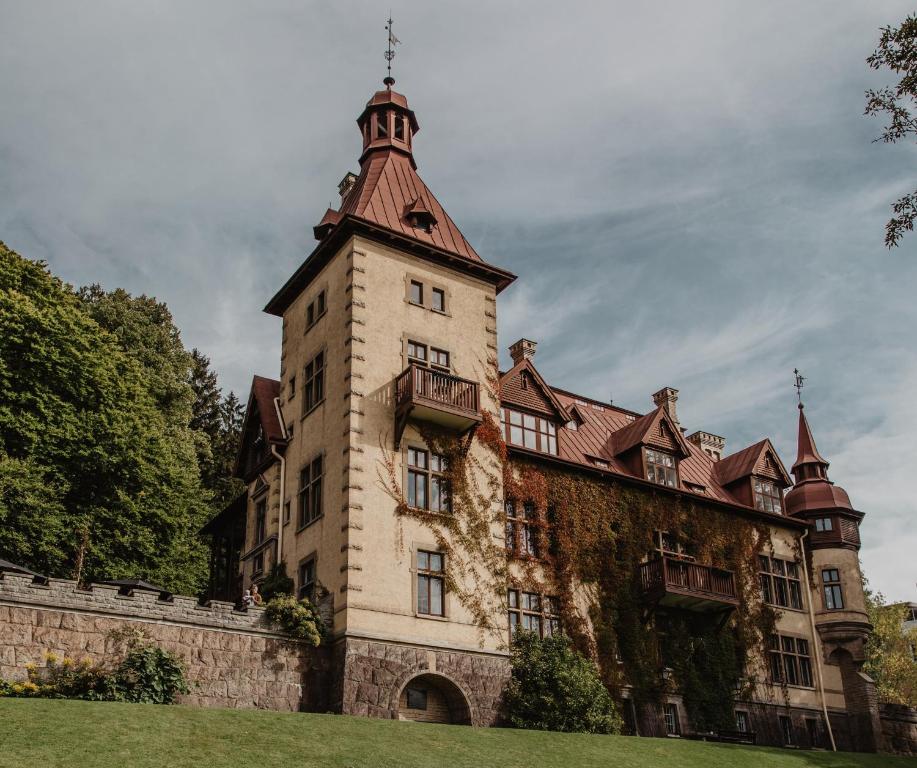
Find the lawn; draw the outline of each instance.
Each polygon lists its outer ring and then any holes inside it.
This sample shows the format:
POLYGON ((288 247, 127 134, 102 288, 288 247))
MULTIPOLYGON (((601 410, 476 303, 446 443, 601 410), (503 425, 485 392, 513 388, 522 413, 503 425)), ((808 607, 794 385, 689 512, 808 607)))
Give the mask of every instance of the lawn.
POLYGON ((340 768, 418 767, 481 768, 516 768, 618 766, 622 768, 765 768, 828 768, 915 767, 917 760, 890 757, 743 747, 676 740, 580 735, 393 722, 340 716, 233 710, 207 710, 183 707, 52 700, 0 699, 0 766, 4 768, 82 766, 105 768, 143 768, 147 766, 197 766, 204 768, 255 766, 334 766, 340 768))

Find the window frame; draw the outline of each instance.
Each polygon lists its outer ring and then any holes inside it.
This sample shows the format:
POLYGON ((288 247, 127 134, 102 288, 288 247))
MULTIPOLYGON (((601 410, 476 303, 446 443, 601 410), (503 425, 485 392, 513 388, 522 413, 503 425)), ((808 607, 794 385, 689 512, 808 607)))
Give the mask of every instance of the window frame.
POLYGON ((299 488, 297 492, 297 532, 301 531, 323 517, 323 497, 322 488, 325 469, 324 455, 320 453, 300 468, 299 481, 299 488))
POLYGON ((840 568, 832 566, 820 568, 823 591, 825 610, 830 611, 837 611, 846 610, 843 592, 842 580, 840 574, 840 568))
POLYGON ((297 568, 297 583, 296 592, 298 600, 308 599, 309 603, 315 604, 315 591, 317 584, 317 559, 315 553, 301 560, 297 568), (305 572, 311 565, 311 580, 305 581, 305 572))
POLYGON ((447 308, 446 289, 438 286, 431 286, 431 304, 430 309, 435 312, 442 314, 447 314, 447 308), (439 308, 437 305, 437 296, 439 296, 441 300, 439 308))
POLYGON ((413 278, 408 278, 408 284, 407 299, 410 304, 417 306, 424 307, 425 284, 420 280, 413 278), (419 300, 415 299, 415 289, 416 287, 419 300))
POLYGON ((813 522, 815 531, 818 533, 833 533, 835 529, 834 526, 834 518, 829 516, 830 517, 823 517, 815 518, 813 522))
POLYGON ((675 454, 652 446, 645 446, 643 448, 643 455, 645 471, 645 479, 655 484, 671 488, 679 488, 678 460, 675 454), (671 459, 671 466, 659 461, 655 457, 671 459), (657 477, 660 472, 664 478, 660 481, 657 477), (673 482, 668 482, 669 478, 673 482))
POLYGON ((507 590, 507 611, 508 629, 511 639, 520 628, 526 631, 536 632, 540 638, 550 637, 562 632, 560 609, 557 596, 538 592, 530 592, 516 587, 512 587, 507 590), (537 632, 531 627, 537 622, 537 632))
POLYGON ((405 495, 409 508, 439 514, 451 514, 451 501, 448 484, 448 468, 446 456, 435 453, 424 447, 410 444, 406 448, 404 457, 405 471, 405 495), (422 486, 423 504, 417 504, 418 491, 422 486), (438 506, 433 505, 434 488, 436 488, 439 501, 438 506), (416 461, 422 457, 423 464, 416 461))
POLYGON ((508 499, 503 502, 506 519, 505 530, 505 548, 511 556, 521 559, 542 559, 539 535, 542 518, 534 503, 530 501, 519 504, 515 499, 508 499))
POLYGON ((501 407, 499 415, 501 432, 505 442, 510 445, 554 456, 558 456, 558 424, 544 416, 534 414, 514 408, 506 407, 501 407), (520 441, 515 440, 516 433, 519 435, 520 441), (531 444, 526 444, 526 440, 531 440, 531 444), (514 421, 514 417, 518 417, 518 421, 514 421))
POLYGON ((752 489, 754 505, 757 510, 773 514, 783 514, 783 495, 779 486, 774 480, 757 475, 752 476, 752 489))
POLYGON ((751 722, 749 712, 745 710, 734 710, 736 729, 737 733, 750 734, 752 731, 750 725, 751 722))
POLYGON ((773 683, 799 688, 814 689, 814 680, 811 649, 809 639, 793 635, 775 633, 770 636, 767 650, 768 664, 768 679, 773 683))
POLYGON ((303 386, 302 417, 306 417, 320 406, 325 401, 325 373, 327 366, 326 349, 321 349, 304 365, 303 386))
POLYGON ((762 599, 766 604, 784 609, 799 611, 805 611, 804 593, 800 568, 798 561, 763 554, 759 554, 759 583, 762 599), (779 599, 782 594, 783 602, 779 599))
POLYGON ((663 720, 666 736, 671 737, 681 736, 680 720, 677 703, 671 702, 667 702, 663 704, 663 720))
POLYGON ((430 549, 417 548, 414 559, 416 576, 415 581, 415 613, 418 617, 442 619, 447 618, 446 605, 446 586, 445 582, 446 570, 446 554, 430 549), (439 614, 433 611, 433 583, 439 583, 439 614), (432 567, 434 557, 439 559, 440 567, 437 569, 432 567), (424 611, 421 607, 422 595, 425 599, 428 610, 424 611))

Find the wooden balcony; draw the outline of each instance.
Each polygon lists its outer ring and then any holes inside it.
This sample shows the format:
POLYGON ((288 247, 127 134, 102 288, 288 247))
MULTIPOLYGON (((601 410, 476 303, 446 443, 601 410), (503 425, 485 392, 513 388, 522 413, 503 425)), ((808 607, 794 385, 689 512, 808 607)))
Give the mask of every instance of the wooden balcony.
POLYGON ((713 612, 728 611, 737 606, 739 602, 736 589, 735 574, 731 571, 716 568, 676 557, 658 555, 640 566, 640 577, 646 599, 655 605, 662 605, 702 612, 713 612))
POLYGON ((399 446, 404 429, 409 418, 424 420, 463 433, 482 421, 478 383, 457 377, 447 373, 411 363, 395 380, 395 447, 399 446))

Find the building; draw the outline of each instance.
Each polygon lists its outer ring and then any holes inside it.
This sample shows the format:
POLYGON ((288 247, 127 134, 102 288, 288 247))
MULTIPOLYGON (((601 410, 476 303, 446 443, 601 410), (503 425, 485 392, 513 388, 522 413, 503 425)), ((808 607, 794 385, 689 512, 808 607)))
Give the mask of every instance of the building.
POLYGON ((497 370, 497 298, 516 276, 483 260, 418 175, 412 147, 420 124, 390 77, 356 119, 362 139, 359 173, 343 177, 338 209, 328 209, 314 230, 318 245, 264 308, 283 322, 280 380, 254 377, 236 472, 247 491, 207 526, 213 542, 211 592, 216 597, 237 599, 243 586, 263 579, 282 561, 299 595, 321 603, 330 621, 330 708, 344 713, 487 725, 499 722, 501 694, 509 673, 507 645, 515 626, 546 634, 563 628, 597 661, 634 732, 654 736, 714 732, 715 737, 773 744, 875 750, 881 737, 873 685, 859 670, 869 631, 858 561, 860 514, 829 477, 800 404, 799 452, 790 477, 769 439, 727 454, 723 438, 700 430, 687 435, 677 415, 678 390, 666 387, 653 394, 653 408, 643 415, 550 386, 535 368, 536 343, 522 338, 511 346, 513 367, 497 370), (731 664, 733 677, 714 701, 688 692, 675 648, 690 649, 692 664, 716 677, 731 664), (717 662, 702 644, 732 649, 717 662))

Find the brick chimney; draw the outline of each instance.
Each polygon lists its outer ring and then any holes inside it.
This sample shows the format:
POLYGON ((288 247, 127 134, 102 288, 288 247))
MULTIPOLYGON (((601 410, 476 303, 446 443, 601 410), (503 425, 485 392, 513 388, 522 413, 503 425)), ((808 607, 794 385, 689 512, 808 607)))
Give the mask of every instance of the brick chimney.
POLYGON ((680 423, 677 416, 676 405, 678 398, 678 390, 670 387, 665 387, 653 394, 653 401, 657 407, 663 406, 676 426, 680 428, 680 423))
POLYGON ((514 365, 517 365, 524 360, 528 360, 534 357, 537 345, 537 342, 522 338, 509 347, 509 349, 514 365))
POLYGON ((686 437, 686 439, 703 450, 708 455, 716 461, 721 459, 725 450, 725 438, 714 434, 702 431, 698 431, 686 437))
POLYGON ((343 178, 339 183, 338 188, 342 205, 345 201, 348 195, 355 185, 358 178, 357 175, 351 172, 347 172, 343 178))

